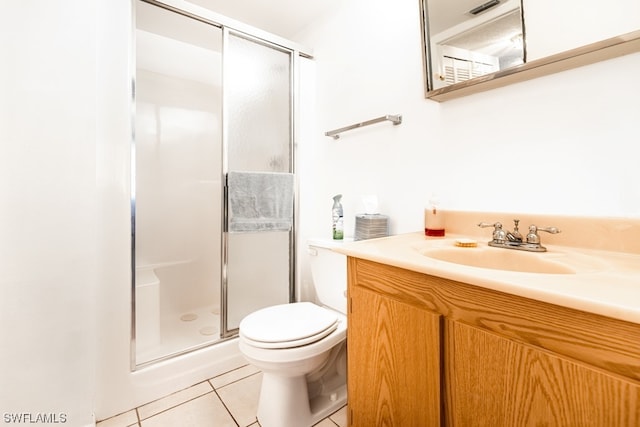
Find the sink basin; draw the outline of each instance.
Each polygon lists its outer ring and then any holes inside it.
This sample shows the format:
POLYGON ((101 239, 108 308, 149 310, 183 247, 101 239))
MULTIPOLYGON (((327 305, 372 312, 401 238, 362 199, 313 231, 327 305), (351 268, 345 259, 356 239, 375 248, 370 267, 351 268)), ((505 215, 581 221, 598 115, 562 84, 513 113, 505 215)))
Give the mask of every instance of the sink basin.
POLYGON ((589 263, 584 260, 561 253, 534 253, 516 250, 487 247, 468 248, 454 247, 423 249, 420 254, 430 258, 446 262, 481 268, 543 274, 576 274, 580 269, 589 269, 589 263))

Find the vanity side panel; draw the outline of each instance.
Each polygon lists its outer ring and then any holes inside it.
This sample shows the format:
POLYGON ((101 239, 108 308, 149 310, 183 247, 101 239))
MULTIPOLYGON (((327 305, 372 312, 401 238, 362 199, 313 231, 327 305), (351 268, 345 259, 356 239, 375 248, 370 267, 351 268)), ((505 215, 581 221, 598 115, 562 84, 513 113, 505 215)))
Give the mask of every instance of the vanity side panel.
MULTIPOLYGON (((348 293, 349 301, 348 324, 348 393, 349 425, 359 427, 382 426, 440 426, 440 408, 441 404, 440 383, 440 317, 424 310, 386 297, 359 286, 357 274, 354 267, 354 260, 350 258, 348 266, 348 293)), ((387 280, 384 275, 378 280, 387 280)))
POLYGON ((601 369, 608 373, 622 376, 640 385, 640 325, 521 297, 361 259, 353 258, 350 265, 357 270, 358 286, 380 293, 398 301, 439 314, 450 320, 461 322, 495 333, 503 337, 534 346, 601 369))
POLYGON ((540 350, 461 323, 448 321, 446 325, 446 377, 450 385, 446 392, 449 424, 459 426, 469 425, 498 427, 539 425, 596 427, 605 426, 640 426, 640 386, 540 350))

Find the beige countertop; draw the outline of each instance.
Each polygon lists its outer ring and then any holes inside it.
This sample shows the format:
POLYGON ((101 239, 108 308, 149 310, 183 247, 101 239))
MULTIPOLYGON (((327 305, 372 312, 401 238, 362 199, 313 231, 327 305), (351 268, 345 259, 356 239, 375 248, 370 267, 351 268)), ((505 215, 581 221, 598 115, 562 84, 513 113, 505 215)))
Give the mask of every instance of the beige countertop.
MULTIPOLYGON (((425 237, 423 231, 382 238, 346 243, 332 250, 349 256, 373 261, 511 294, 640 324, 640 253, 626 252, 558 245, 543 242, 549 251, 540 254, 532 253, 533 258, 569 266, 573 273, 565 274, 534 273, 475 267, 439 260, 426 255, 430 251, 454 248, 461 251, 497 251, 520 252, 511 249, 493 248, 487 246, 488 238, 480 239, 477 235, 461 234, 448 234, 441 238, 425 237), (470 237, 478 242, 478 248, 456 248, 455 239, 470 237)), ((501 252, 490 252, 498 257, 501 252)))

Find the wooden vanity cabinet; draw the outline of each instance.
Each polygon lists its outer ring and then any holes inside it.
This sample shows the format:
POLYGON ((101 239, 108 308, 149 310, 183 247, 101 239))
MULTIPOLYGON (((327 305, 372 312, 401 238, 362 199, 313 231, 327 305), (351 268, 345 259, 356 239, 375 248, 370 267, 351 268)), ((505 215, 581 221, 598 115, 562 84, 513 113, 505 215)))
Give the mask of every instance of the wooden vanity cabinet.
POLYGON ((452 322, 448 326, 448 335, 447 379, 448 425, 469 426, 640 426, 640 394, 638 385, 553 354, 457 322, 452 322))
POLYGON ((640 325, 630 323, 360 259, 348 257, 349 298, 348 361, 348 402, 350 426, 492 426, 640 426, 640 325))
POLYGON ((365 426, 440 426, 440 341, 439 316, 411 305, 391 299, 368 290, 356 287, 351 289, 348 319, 348 392, 349 406, 352 410, 352 425, 365 426), (357 349, 354 356, 350 353, 352 344, 357 349))

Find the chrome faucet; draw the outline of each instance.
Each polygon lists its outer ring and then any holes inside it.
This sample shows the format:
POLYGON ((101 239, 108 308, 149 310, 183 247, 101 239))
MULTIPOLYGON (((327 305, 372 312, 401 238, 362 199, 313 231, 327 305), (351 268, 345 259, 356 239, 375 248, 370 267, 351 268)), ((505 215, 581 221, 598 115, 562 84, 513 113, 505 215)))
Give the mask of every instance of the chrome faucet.
POLYGON ((519 219, 514 219, 514 228, 511 232, 503 230, 503 226, 501 222, 490 223, 482 222, 477 225, 482 228, 489 227, 494 227, 492 239, 488 244, 489 246, 496 247, 536 252, 544 252, 548 249, 541 245, 538 231, 544 231, 552 234, 556 234, 562 231, 555 227, 539 227, 535 225, 530 225, 525 240, 519 231, 518 227, 519 223, 519 219))

